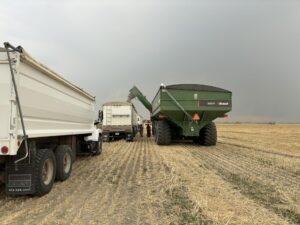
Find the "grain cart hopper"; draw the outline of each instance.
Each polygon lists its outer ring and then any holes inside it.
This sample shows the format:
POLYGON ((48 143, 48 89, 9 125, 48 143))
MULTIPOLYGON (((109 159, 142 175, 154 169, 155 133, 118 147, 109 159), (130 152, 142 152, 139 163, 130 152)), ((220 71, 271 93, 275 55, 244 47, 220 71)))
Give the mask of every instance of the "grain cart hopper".
POLYGON ((220 117, 227 117, 226 113, 232 110, 232 92, 219 88, 205 85, 193 84, 179 84, 175 85, 161 86, 151 104, 135 85, 131 90, 127 100, 130 101, 134 98, 137 97, 146 108, 150 111, 156 143, 159 145, 166 145, 170 144, 172 139, 189 139, 206 146, 216 145, 217 139, 217 134, 216 127, 213 120, 220 117))
POLYGON ((89 154, 100 155, 102 148, 101 131, 95 127, 95 97, 68 81, 47 67, 38 62, 25 52, 22 47, 15 47, 5 42, 5 48, 0 48, 0 167, 0 183, 4 182, 7 194, 17 195, 32 194, 41 196, 48 193, 52 189, 54 180, 64 181, 71 175, 73 162, 78 154, 89 154))

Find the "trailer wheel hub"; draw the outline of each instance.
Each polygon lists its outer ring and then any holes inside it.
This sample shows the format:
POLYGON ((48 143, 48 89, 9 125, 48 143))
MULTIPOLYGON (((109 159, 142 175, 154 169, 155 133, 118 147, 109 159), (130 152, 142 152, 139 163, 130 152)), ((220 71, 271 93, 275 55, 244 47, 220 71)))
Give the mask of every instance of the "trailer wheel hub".
POLYGON ((49 185, 52 180, 52 179, 54 175, 54 165, 53 160, 49 159, 47 159, 44 163, 42 171, 42 178, 43 182, 45 185, 49 185))
POLYGON ((66 152, 66 154, 64 156, 63 163, 64 171, 65 173, 69 173, 71 166, 72 158, 71 160, 71 155, 66 152))

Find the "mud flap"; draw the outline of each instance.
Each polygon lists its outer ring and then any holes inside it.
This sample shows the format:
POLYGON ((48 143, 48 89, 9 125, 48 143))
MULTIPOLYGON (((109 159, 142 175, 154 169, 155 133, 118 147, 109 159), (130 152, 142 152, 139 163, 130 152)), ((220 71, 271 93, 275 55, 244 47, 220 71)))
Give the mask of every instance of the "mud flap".
POLYGON ((34 176, 33 171, 34 173, 34 167, 31 165, 17 165, 11 164, 6 167, 6 194, 11 195, 23 195, 34 194, 35 192, 35 187, 33 178, 34 176))

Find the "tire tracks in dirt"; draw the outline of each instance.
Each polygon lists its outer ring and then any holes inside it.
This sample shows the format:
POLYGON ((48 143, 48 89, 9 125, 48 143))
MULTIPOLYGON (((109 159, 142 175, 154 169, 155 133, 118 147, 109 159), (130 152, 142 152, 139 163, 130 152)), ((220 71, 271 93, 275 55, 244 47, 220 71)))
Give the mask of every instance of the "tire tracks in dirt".
POLYGON ((219 141, 219 144, 233 152, 258 161, 261 165, 266 164, 271 167, 276 167, 276 169, 280 170, 286 174, 286 173, 291 175, 292 177, 296 177, 300 175, 300 169, 299 165, 300 163, 300 159, 296 157, 292 157, 283 153, 279 154, 273 152, 267 151, 262 151, 253 147, 249 147, 241 145, 237 145, 233 143, 228 142, 221 140, 223 141, 219 141))
POLYGON ((282 175, 282 171, 274 168, 269 169, 269 168, 261 165, 257 159, 252 161, 248 158, 242 155, 233 154, 228 150, 221 147, 217 147, 213 149, 211 148, 203 148, 191 144, 183 146, 188 149, 193 151, 194 155, 197 155, 201 160, 205 159, 205 161, 209 161, 211 163, 206 163, 207 166, 211 166, 210 169, 215 169, 218 167, 228 171, 236 171, 238 170, 243 173, 249 176, 255 175, 261 182, 268 183, 273 183, 275 181, 283 187, 293 185, 298 189, 299 182, 297 177, 295 178, 294 176, 286 174, 287 175, 282 175), (220 163, 216 163, 219 161, 220 163))
MULTIPOLYGON (((78 214, 78 210, 82 205, 89 194, 94 187, 93 182, 95 178, 99 178, 108 173, 108 168, 112 166, 114 161, 113 160, 116 155, 111 153, 111 156, 106 159, 104 164, 99 166, 98 162, 99 161, 95 160, 92 165, 91 163, 87 164, 85 168, 88 171, 78 174, 77 175, 76 182, 79 178, 79 184, 73 184, 76 188, 71 193, 67 193, 67 197, 62 200, 55 208, 52 212, 45 217, 43 221, 46 223, 53 217, 55 217, 59 220, 61 218, 60 215, 64 215, 64 212, 69 211, 78 214), (84 176, 87 172, 88 176, 84 176), (70 205, 72 207, 65 207, 70 205), (80 199, 83 201, 78 201, 80 199)), ((67 214, 70 216, 72 213, 67 214)))
POLYGON ((231 152, 220 147, 203 148, 203 147, 198 146, 192 145, 184 145, 184 148, 188 149, 196 158, 204 162, 204 165, 209 169, 214 171, 226 180, 236 185, 249 197, 254 199, 267 208, 271 209, 276 213, 284 218, 290 219, 293 221, 298 221, 299 215, 294 207, 297 207, 297 201, 299 204, 299 183, 296 178, 291 178, 293 182, 281 175, 275 170, 265 170, 254 161, 250 163, 247 158, 239 157, 236 155, 225 155, 224 152, 229 153, 231 152), (290 205, 288 209, 280 205, 290 205), (281 206, 272 206, 272 201, 274 205, 279 205, 281 206), (269 201, 271 203, 265 203, 265 201, 269 201))
POLYGON ((139 207, 141 199, 141 194, 140 189, 137 178, 140 169, 141 151, 142 141, 137 140, 132 154, 135 155, 134 156, 127 172, 122 178, 119 183, 121 196, 120 200, 124 204, 116 211, 120 216, 116 222, 116 224, 136 224, 140 216, 140 212, 139 207))
POLYGON ((240 193, 228 182, 220 177, 215 171, 205 166, 206 160, 198 158, 188 149, 183 146, 185 145, 176 145, 172 145, 172 150, 168 149, 162 153, 164 160, 170 163, 170 165, 176 169, 176 173, 180 175, 181 180, 183 180, 188 189, 187 189, 189 198, 199 207, 197 212, 204 216, 204 221, 208 223, 212 221, 217 224, 281 224, 289 224, 288 222, 282 219, 275 213, 263 207, 256 202, 240 193))
MULTIPOLYGON (((106 218, 102 208, 100 207, 96 209, 95 206, 100 205, 106 201, 105 197, 112 199, 116 191, 112 188, 112 184, 113 184, 117 178, 116 171, 126 166, 131 156, 130 151, 131 146, 132 148, 132 143, 126 143, 122 141, 125 148, 118 149, 117 156, 107 168, 105 171, 98 171, 98 174, 103 174, 99 176, 103 179, 99 180, 96 175, 94 180, 97 186, 96 187, 91 184, 87 191, 86 189, 87 194, 84 198, 82 202, 78 204, 76 215, 70 220, 72 224, 92 223, 93 221, 101 218, 104 219, 112 219, 114 215, 107 215, 108 217, 106 218), (99 190, 103 190, 104 186, 110 194, 105 193, 104 195, 100 195, 96 196, 95 193, 104 193, 99 190), (120 166, 119 162, 123 162, 120 166)), ((113 208, 113 205, 105 205, 109 208, 113 208)))
POLYGON ((282 181, 285 185, 296 185, 298 186, 300 182, 300 177, 295 175, 296 174, 292 171, 288 170, 288 168, 282 168, 282 166, 277 166, 276 161, 272 161, 271 159, 267 159, 267 157, 259 157, 256 153, 256 155, 249 151, 245 153, 242 150, 235 147, 231 148, 220 145, 219 146, 215 148, 222 154, 219 155, 225 158, 229 161, 232 157, 236 161, 242 160, 245 163, 241 163, 241 167, 245 165, 249 170, 256 170, 256 172, 263 174, 263 176, 270 178, 268 179, 273 179, 276 177, 278 181, 282 181), (258 164, 259 166, 259 170, 255 168, 258 164))
MULTIPOLYGON (((282 153, 270 150, 264 150, 259 148, 255 148, 251 146, 245 145, 234 143, 232 143, 228 141, 224 140, 221 140, 217 142, 223 144, 224 144, 241 148, 246 149, 252 150, 255 151, 269 154, 274 155, 276 155, 284 157, 300 159, 300 156, 289 154, 282 153)), ((221 137, 224 139, 231 139, 233 138, 221 137)))

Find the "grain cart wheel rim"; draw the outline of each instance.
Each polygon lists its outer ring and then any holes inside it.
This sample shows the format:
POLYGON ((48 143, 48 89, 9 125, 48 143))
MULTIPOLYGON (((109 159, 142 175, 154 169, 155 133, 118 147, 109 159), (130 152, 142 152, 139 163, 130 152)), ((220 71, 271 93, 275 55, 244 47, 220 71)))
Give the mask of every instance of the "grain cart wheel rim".
POLYGON ((71 174, 72 170, 72 166, 73 162, 72 157, 72 150, 69 146, 65 145, 61 145, 57 147, 55 151, 55 157, 57 162, 56 167, 57 172, 56 175, 56 180, 63 181, 68 179, 71 174))
POLYGON ((72 163, 72 159, 71 155, 67 152, 66 153, 64 156, 63 161, 63 165, 64 171, 65 173, 69 173, 69 172, 71 168, 72 163))
POLYGON ((42 180, 44 184, 45 185, 49 185, 53 179, 54 175, 54 164, 53 160, 49 158, 49 159, 46 160, 43 165, 42 172, 42 180))

